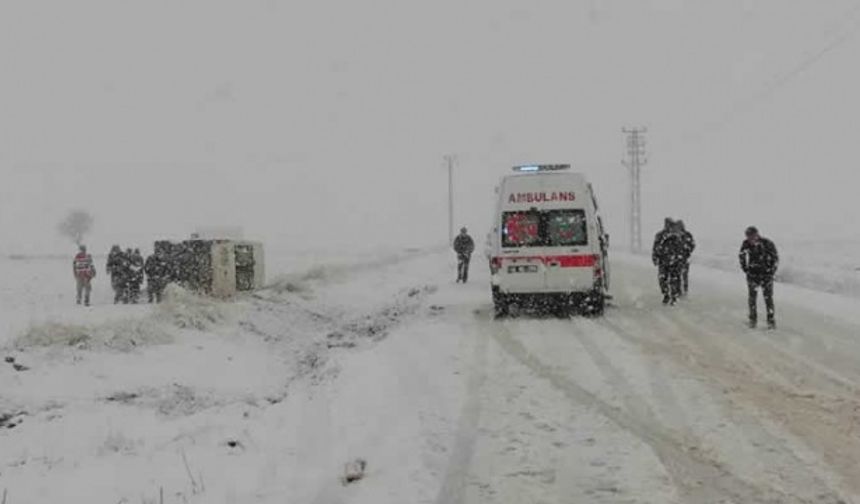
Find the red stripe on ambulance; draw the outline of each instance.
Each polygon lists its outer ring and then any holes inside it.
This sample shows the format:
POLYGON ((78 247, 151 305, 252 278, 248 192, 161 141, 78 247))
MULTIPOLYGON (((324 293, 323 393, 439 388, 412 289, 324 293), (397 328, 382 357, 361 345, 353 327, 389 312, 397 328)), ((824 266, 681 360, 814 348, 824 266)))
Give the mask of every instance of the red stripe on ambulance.
POLYGON ((533 256, 511 257, 505 257, 497 258, 506 261, 511 261, 515 262, 522 261, 540 261, 546 265, 551 265, 565 268, 588 267, 595 267, 598 263, 598 256, 589 254, 590 255, 570 255, 548 256, 533 256))

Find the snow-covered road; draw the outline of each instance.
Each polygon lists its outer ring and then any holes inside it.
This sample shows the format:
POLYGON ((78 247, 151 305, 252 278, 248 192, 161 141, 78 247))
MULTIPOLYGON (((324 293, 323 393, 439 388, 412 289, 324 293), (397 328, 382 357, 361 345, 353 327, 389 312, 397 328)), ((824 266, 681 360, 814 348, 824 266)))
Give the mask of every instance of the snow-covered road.
POLYGON ((810 313, 795 312, 784 318, 784 329, 777 332, 751 331, 743 327, 743 286, 732 297, 718 289, 699 289, 691 300, 675 308, 664 308, 653 293, 653 274, 640 266, 617 264, 617 306, 602 320, 523 320, 481 323, 490 343, 477 406, 468 407, 486 412, 476 424, 479 435, 468 468, 467 486, 438 502, 853 502, 858 497, 860 442, 856 432, 860 402, 856 361, 856 329, 810 313))
MULTIPOLYGON (((572 502, 729 503, 860 503, 860 302, 780 285, 777 290, 780 330, 751 330, 744 327, 745 288, 739 276, 700 268, 693 272, 693 295, 672 309, 662 306, 651 266, 632 256, 614 260, 614 303, 603 319, 561 319, 530 317, 493 321, 484 264, 476 260, 473 283, 463 286, 452 283, 453 261, 446 252, 408 255, 390 264, 334 268, 292 278, 207 319, 204 331, 175 327, 175 322, 200 319, 200 307, 175 306, 168 312, 139 307, 137 332, 159 330, 171 336, 131 350, 68 347, 19 349, 14 356, 34 369, 20 373, 0 367, 0 408, 27 412, 17 426, 0 432, 0 492, 7 487, 11 504, 89 498, 88 502, 152 501, 163 488, 166 502, 357 503, 563 503, 572 502), (339 480, 345 463, 358 458, 368 461, 365 479, 346 486, 339 480), (63 432, 76 432, 74 441, 63 438, 63 432)), ((115 313, 105 321, 113 334, 125 326, 115 313)))

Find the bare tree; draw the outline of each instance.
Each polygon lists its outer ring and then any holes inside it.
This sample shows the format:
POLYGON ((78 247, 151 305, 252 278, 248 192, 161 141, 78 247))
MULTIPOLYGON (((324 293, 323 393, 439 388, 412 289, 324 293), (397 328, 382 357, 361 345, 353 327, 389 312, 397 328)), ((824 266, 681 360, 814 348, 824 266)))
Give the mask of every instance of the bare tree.
POLYGON ((93 216, 86 211, 82 210, 72 210, 58 225, 58 231, 64 236, 70 238, 76 245, 81 245, 85 236, 89 233, 93 226, 94 220, 93 216))

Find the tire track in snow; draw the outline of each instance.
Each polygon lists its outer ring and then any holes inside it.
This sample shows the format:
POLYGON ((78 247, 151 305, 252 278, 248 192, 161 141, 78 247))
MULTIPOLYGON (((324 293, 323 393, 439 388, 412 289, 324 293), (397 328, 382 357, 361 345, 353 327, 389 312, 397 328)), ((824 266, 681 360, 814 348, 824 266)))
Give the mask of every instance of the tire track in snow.
MULTIPOLYGON (((627 413, 633 417, 653 425, 662 424, 654 411, 645 401, 640 399, 634 387, 618 368, 612 364, 611 360, 584 331, 579 330, 575 334, 597 367, 614 389, 618 392, 627 413)), ((713 489, 706 489, 699 485, 690 485, 689 481, 682 479, 685 475, 678 472, 672 463, 665 467, 676 487, 683 492, 685 499, 697 502, 706 502, 710 497, 709 492, 713 489)), ((702 440, 689 428, 676 429, 673 436, 681 446, 688 450, 696 450, 703 446, 702 440)), ((659 392, 665 403, 660 404, 661 409, 668 408, 673 411, 682 411, 674 397, 663 392, 659 392)), ((666 387, 657 386, 652 382, 652 390, 658 391, 666 387)), ((594 327, 606 326, 605 324, 593 323, 594 327)), ((717 460, 709 460, 710 463, 718 464, 717 460)), ((666 462, 661 455, 661 462, 666 462)), ((662 427, 668 432, 669 428, 662 427)), ((686 422, 680 424, 687 426, 686 422)))
MULTIPOLYGON (((677 315, 689 319, 688 313, 699 320, 688 320, 698 325, 704 322, 709 326, 712 332, 716 331, 722 333, 722 341, 731 338, 735 348, 740 349, 742 355, 746 355, 750 347, 767 357, 764 363, 779 365, 771 369, 784 377, 795 386, 808 385, 809 379, 814 378, 817 386, 827 389, 840 396, 849 395, 855 400, 860 400, 860 387, 857 383, 843 377, 827 367, 804 356, 788 352, 762 333, 750 330, 746 339, 738 341, 737 335, 725 331, 726 324, 724 320, 695 307, 683 307, 677 315), (802 367, 803 373, 797 370, 802 367)), ((806 332, 802 332, 789 328, 780 328, 775 334, 791 334, 806 342, 814 340, 819 341, 823 338, 806 332)), ((856 368, 856 363, 852 363, 852 368, 856 368)))
POLYGON ((803 503, 808 502, 774 488, 755 485, 738 477, 727 470, 723 464, 708 458, 697 450, 690 450, 658 424, 651 422, 649 418, 640 419, 602 400, 598 396, 566 377, 559 374, 531 353, 502 326, 498 326, 493 334, 494 339, 505 352, 575 402, 594 409, 621 429, 629 432, 651 447, 654 452, 684 494, 685 501, 706 502, 733 502, 803 503))
MULTIPOLYGON (((587 333, 585 329, 601 329, 617 337, 622 341, 626 341, 598 321, 584 320, 576 325, 578 330, 574 333, 593 361, 614 388, 621 393, 622 399, 628 412, 640 418, 648 418, 653 423, 666 425, 665 421, 660 420, 661 416, 673 419, 677 425, 684 426, 683 428, 674 428, 685 441, 685 445, 699 446, 696 435, 686 427, 688 423, 684 412, 671 388, 671 382, 661 368, 662 362, 648 362, 646 368, 649 378, 649 387, 662 415, 658 414, 646 401, 639 398, 639 394, 633 385, 614 364, 608 354, 601 349, 587 333)), ((635 348, 641 350, 641 346, 636 343, 635 348)))
POLYGON ((645 401, 641 400, 633 387, 623 375, 623 373, 614 366, 609 358, 586 333, 585 328, 578 323, 574 325, 575 329, 574 334, 593 362, 612 388, 618 393, 627 413, 635 417, 652 419, 657 418, 652 409, 645 401))
MULTIPOLYGON (((775 380, 761 369, 781 375, 782 371, 770 364, 771 354, 749 354, 752 347, 741 347, 737 342, 733 343, 737 350, 727 353, 720 352, 713 342, 726 340, 721 329, 692 322, 685 313, 679 312, 666 317, 681 328, 683 334, 692 335, 712 359, 711 375, 730 388, 732 396, 768 413, 769 417, 786 429, 819 455, 832 471, 842 477, 843 482, 853 494, 860 494, 860 482, 857 477, 860 472, 860 442, 853 427, 860 418, 860 405, 852 398, 834 398, 806 390, 797 390, 791 379, 775 380)), ((688 344, 688 350, 695 351, 692 347, 688 344)))
POLYGON ((436 504, 455 504, 462 503, 465 494, 466 482, 477 441, 482 408, 481 390, 486 379, 489 340, 489 336, 484 328, 478 327, 476 331, 478 336, 473 353, 471 370, 467 383, 467 394, 458 421, 456 434, 454 438, 454 447, 450 457, 446 472, 436 499, 436 504))
MULTIPOLYGON (((778 393, 779 385, 772 382, 763 385, 747 364, 738 364, 745 361, 726 353, 726 347, 713 344, 721 338, 714 334, 706 338, 691 335, 701 330, 697 327, 684 325, 661 312, 654 319, 636 318, 626 318, 627 323, 639 326, 647 319, 650 323, 652 332, 661 332, 670 342, 654 342, 635 335, 615 322, 608 320, 601 321, 618 336, 660 356, 669 357, 701 378, 713 379, 731 395, 751 389, 760 389, 759 401, 745 398, 745 402, 752 406, 754 411, 761 411, 760 402, 785 402, 790 404, 785 411, 787 415, 798 406, 789 399, 802 398, 799 394, 787 395, 778 393), (699 341, 694 342, 688 341, 694 338, 699 341), (680 334, 687 335, 683 339, 680 334), (654 325, 655 320, 660 324, 654 325)), ((772 450, 776 450, 782 455, 776 460, 783 469, 798 473, 791 477, 791 483, 805 494, 815 494, 817 499, 812 502, 827 502, 836 503, 845 502, 839 496, 839 492, 833 489, 833 483, 826 482, 821 476, 805 469, 810 463, 789 446, 786 441, 775 434, 753 415, 744 415, 741 409, 729 408, 725 413, 739 424, 751 424, 756 431, 755 440, 767 440, 766 456, 774 458, 772 450), (792 464, 784 464, 785 459, 792 460, 792 464)))

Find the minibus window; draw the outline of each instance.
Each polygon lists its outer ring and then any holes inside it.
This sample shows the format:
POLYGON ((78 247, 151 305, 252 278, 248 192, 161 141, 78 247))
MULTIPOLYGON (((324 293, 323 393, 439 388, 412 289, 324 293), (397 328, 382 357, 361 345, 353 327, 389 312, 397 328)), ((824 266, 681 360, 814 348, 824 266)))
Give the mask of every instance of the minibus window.
POLYGON ((503 214, 502 241, 503 247, 515 247, 534 246, 539 245, 541 240, 540 227, 540 222, 541 218, 540 213, 532 211, 527 211, 523 212, 507 212, 503 214))
POLYGON ((553 210, 544 212, 546 223, 546 246, 578 246, 587 244, 587 231, 586 218, 584 210, 578 209, 573 210, 553 210))

